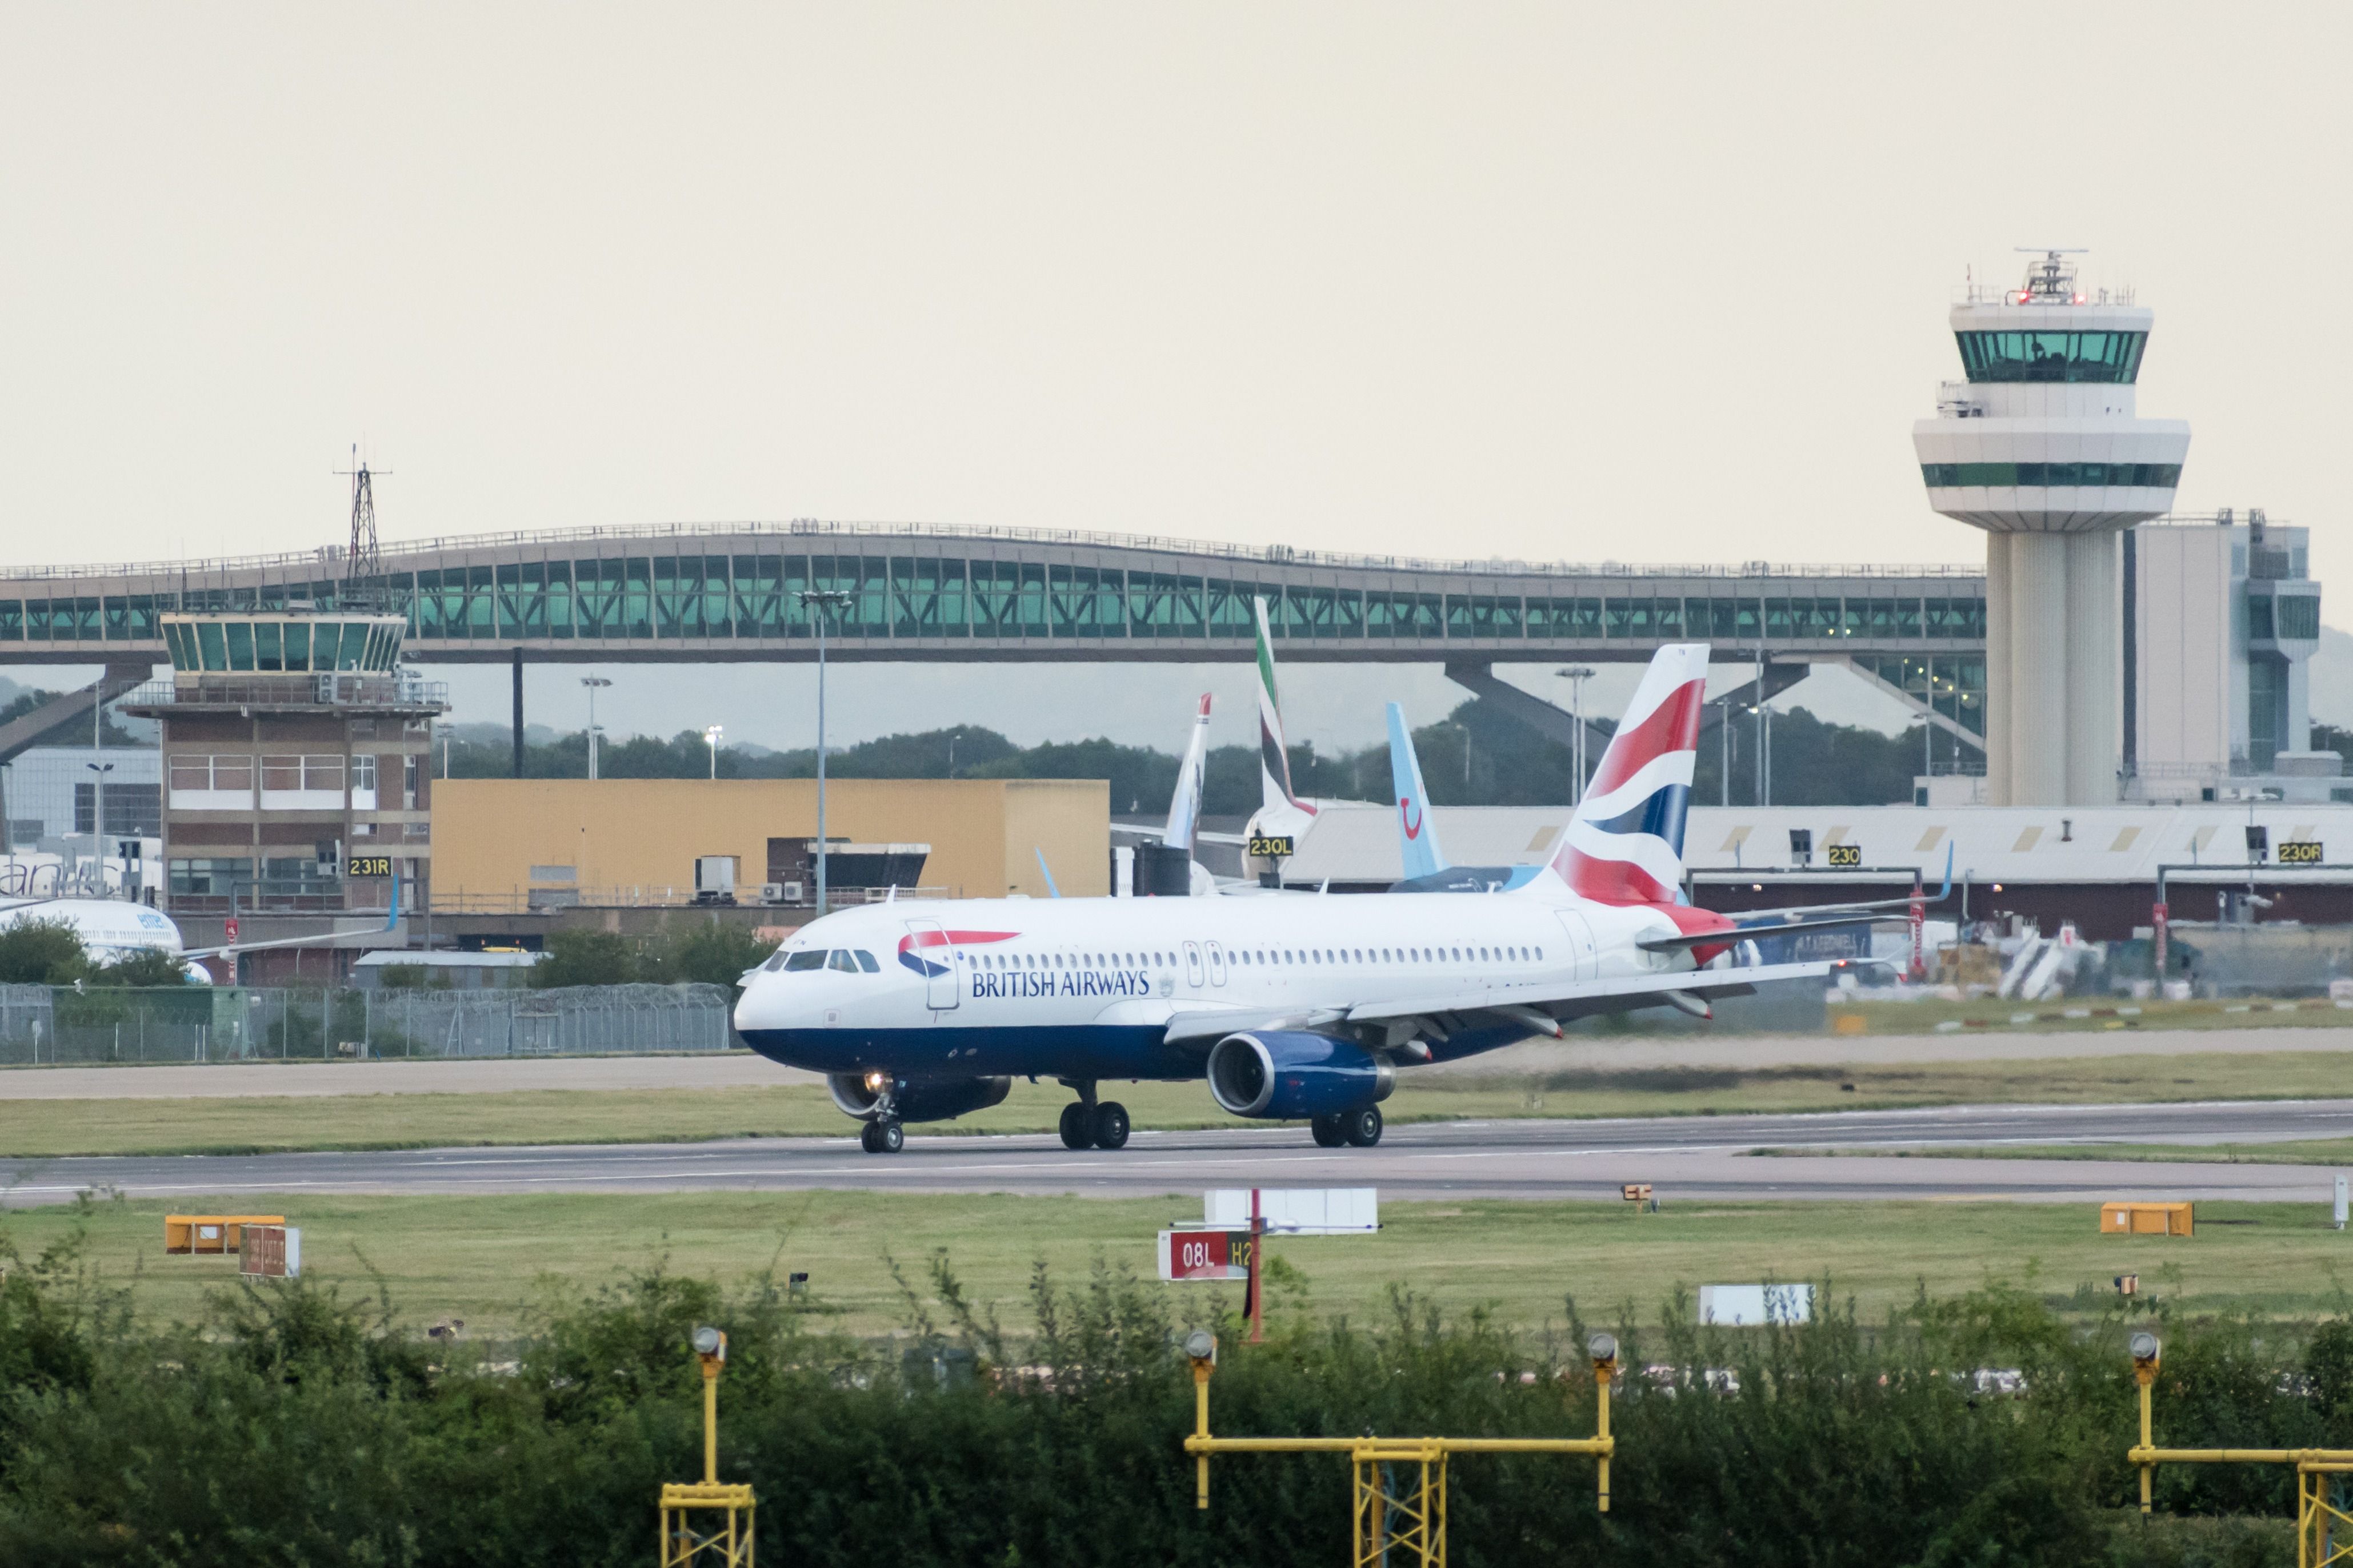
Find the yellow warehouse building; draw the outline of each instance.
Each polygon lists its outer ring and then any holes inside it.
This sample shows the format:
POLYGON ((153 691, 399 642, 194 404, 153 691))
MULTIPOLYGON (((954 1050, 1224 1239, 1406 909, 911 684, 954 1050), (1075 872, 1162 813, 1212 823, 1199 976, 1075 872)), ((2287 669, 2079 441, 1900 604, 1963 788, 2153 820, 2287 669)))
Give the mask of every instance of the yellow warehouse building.
MULTIPOLYGON (((817 833, 817 794, 814 780, 435 780, 433 899, 437 910, 520 910, 527 905, 660 903, 691 899, 698 857, 733 857, 738 900, 754 903, 773 871, 805 863, 807 844, 817 833)), ((1109 892, 1109 785, 1100 780, 843 780, 828 781, 827 836, 838 843, 929 845, 920 883, 934 897, 1047 896, 1040 851, 1063 895, 1100 896, 1109 892)))

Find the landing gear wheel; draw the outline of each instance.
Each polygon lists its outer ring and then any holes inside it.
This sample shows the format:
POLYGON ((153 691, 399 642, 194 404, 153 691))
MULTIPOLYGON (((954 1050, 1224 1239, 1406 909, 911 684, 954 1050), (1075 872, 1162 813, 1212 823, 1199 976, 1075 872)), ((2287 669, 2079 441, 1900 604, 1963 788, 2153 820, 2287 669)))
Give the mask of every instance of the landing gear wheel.
POLYGON ((1383 1133, 1384 1119, 1378 1107, 1368 1107, 1345 1114, 1340 1118, 1345 1142, 1357 1147, 1368 1148, 1377 1144, 1383 1133))
POLYGON ((1082 1103, 1074 1101, 1064 1108, 1060 1114, 1059 1128, 1060 1138, 1067 1149, 1082 1150, 1092 1146, 1093 1139, 1086 1107, 1082 1103))
POLYGON ((1311 1118, 1311 1132, 1316 1145, 1324 1148, 1337 1148, 1346 1143, 1346 1133, 1343 1124, 1344 1117, 1339 1115, 1321 1115, 1311 1118))
POLYGON ((869 1153, 881 1152, 880 1136, 881 1122, 870 1121, 862 1124, 860 1140, 862 1150, 869 1153))
POLYGON ((1115 1101, 1103 1101, 1096 1106, 1091 1119, 1092 1141, 1096 1146, 1108 1151, 1114 1151, 1124 1147, 1128 1140, 1131 1129, 1130 1119, 1124 1106, 1115 1101))
MULTIPOLYGON (((878 1130, 876 1148, 879 1152, 896 1154, 903 1149, 904 1135, 902 1124, 894 1121, 873 1123, 878 1130)), ((1374 1135, 1377 1138, 1377 1127, 1374 1135)))

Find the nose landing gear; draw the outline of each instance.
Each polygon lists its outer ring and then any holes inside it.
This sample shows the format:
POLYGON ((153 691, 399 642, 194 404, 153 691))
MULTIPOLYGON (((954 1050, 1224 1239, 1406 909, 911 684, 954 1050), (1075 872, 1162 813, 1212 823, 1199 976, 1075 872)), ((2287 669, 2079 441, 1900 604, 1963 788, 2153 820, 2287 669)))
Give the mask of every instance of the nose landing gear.
POLYGON ((1079 1093, 1079 1100, 1062 1110, 1059 1123, 1059 1133, 1065 1146, 1075 1151, 1095 1146, 1111 1152, 1125 1146, 1132 1128, 1126 1108, 1115 1101, 1098 1101, 1092 1080, 1060 1080, 1079 1093))
POLYGON ((903 1148, 904 1135, 902 1124, 895 1120, 877 1120, 866 1122, 861 1130, 860 1140, 862 1149, 869 1153, 897 1153, 903 1148))

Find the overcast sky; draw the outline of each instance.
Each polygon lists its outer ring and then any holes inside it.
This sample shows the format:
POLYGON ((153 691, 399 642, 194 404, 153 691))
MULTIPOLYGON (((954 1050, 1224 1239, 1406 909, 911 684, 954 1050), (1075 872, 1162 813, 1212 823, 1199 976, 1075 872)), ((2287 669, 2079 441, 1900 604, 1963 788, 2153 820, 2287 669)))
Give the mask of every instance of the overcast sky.
MULTIPOLYGON (((2193 425, 2181 509, 2256 505, 2314 530, 2315 574, 2353 584, 2343 533, 2349 119, 2343 7, 1426 5, 892 5, 0 6, 0 519, 19 563, 304 549, 341 537, 351 443, 372 456, 386 537, 651 521, 812 517, 1062 526, 1405 553, 1664 562, 1978 560, 1979 537, 1927 513, 1907 431, 1957 367, 1944 313, 1965 272, 2008 281, 2018 245, 2082 245, 2087 283, 2133 286, 2157 313, 2140 407, 2193 425)), ((930 696, 1001 728, 1090 733, 1134 707, 1117 680, 999 671, 928 676, 930 696)), ((770 744, 806 741, 795 682, 770 670, 712 678, 702 689, 770 744)), ((646 668, 646 725, 664 728, 677 705, 646 668)))

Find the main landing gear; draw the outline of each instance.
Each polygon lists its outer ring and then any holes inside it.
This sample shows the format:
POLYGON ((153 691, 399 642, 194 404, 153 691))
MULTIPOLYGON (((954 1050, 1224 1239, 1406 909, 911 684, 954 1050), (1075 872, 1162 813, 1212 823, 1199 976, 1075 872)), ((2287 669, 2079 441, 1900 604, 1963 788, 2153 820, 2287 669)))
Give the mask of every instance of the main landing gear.
POLYGON ((1376 1106, 1311 1119, 1311 1131, 1314 1142, 1319 1147, 1335 1148, 1345 1145, 1367 1148, 1378 1144, 1384 1129, 1384 1120, 1380 1110, 1376 1106))
POLYGON ((1126 1109, 1116 1101, 1097 1101, 1093 1081, 1060 1080, 1078 1092, 1080 1099, 1063 1110, 1058 1125, 1060 1137, 1067 1149, 1079 1150, 1094 1147, 1113 1151, 1123 1148, 1129 1139, 1131 1125, 1126 1109))
POLYGON ((903 1148, 904 1135, 902 1124, 895 1120, 878 1119, 865 1123, 861 1130, 860 1140, 862 1149, 869 1153, 898 1153, 903 1148))

